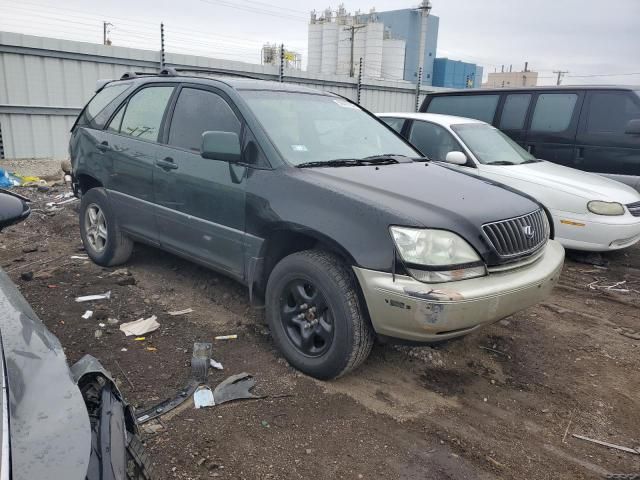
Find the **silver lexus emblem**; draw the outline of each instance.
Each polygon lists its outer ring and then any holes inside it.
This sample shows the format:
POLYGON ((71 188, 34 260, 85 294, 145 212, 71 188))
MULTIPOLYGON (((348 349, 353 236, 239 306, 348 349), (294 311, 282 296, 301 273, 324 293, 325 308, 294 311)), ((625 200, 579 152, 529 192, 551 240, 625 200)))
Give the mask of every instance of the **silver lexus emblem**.
POLYGON ((533 237, 535 232, 532 227, 533 226, 527 225, 521 227, 522 229, 523 234, 528 238, 532 238, 533 237))

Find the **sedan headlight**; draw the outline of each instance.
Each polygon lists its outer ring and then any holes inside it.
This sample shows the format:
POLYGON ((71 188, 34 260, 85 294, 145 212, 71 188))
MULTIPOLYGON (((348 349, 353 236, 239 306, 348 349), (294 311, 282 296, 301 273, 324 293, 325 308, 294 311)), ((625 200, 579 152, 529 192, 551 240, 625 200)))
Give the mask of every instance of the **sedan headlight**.
POLYGON ((590 201, 587 205, 588 210, 594 214, 614 216, 619 215, 623 215, 625 212, 623 205, 617 202, 594 201, 590 201))
POLYGON ((420 282, 435 283, 466 279, 486 275, 486 270, 484 264, 477 253, 466 241, 456 234, 445 230, 421 229, 392 226, 390 231, 398 251, 411 275, 420 282))

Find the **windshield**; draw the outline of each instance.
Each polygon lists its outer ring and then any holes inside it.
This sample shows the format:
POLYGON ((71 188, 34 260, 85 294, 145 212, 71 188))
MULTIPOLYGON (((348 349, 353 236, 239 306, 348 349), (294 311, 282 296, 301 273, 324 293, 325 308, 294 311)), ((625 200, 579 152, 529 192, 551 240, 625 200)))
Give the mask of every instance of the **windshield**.
POLYGON ((341 159, 361 159, 381 155, 399 155, 411 157, 421 157, 421 155, 379 121, 369 115, 356 106, 340 98, 323 95, 300 93, 265 91, 245 91, 241 93, 276 147, 287 162, 293 165, 297 165, 341 159))
POLYGON ((507 136, 499 130, 486 124, 476 123, 478 124, 464 124, 452 125, 451 127, 458 135, 479 161, 484 164, 513 165, 536 162, 536 158, 530 154, 507 136))

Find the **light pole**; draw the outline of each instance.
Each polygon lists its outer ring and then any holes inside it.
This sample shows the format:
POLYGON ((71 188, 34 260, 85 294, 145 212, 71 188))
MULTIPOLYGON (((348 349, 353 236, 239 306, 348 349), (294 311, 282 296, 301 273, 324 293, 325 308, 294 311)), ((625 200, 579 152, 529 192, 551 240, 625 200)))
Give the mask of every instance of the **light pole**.
POLYGON ((423 0, 418 7, 421 17, 420 41, 419 52, 418 67, 418 71, 423 70, 424 68, 424 60, 426 48, 426 41, 427 27, 428 17, 432 8, 431 0, 423 0))

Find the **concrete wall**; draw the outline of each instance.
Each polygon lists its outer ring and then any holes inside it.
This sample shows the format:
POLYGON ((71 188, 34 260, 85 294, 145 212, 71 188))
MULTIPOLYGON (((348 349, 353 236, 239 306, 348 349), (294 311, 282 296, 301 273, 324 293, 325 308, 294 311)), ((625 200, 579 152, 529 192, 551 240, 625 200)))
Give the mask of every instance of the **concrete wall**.
MULTIPOLYGON (((5 158, 67 158, 69 131, 80 110, 93 94, 97 80, 119 78, 125 71, 157 71, 159 63, 159 52, 0 32, 0 132, 5 158)), ((415 111, 415 86, 405 81, 397 81, 366 79, 361 89, 361 105, 372 111, 415 111)), ((274 66, 251 64, 204 57, 167 53, 166 66, 208 68, 223 71, 244 73, 269 80, 278 79, 278 68, 274 66)), ((353 100, 357 99, 357 79, 343 76, 314 74, 293 70, 285 70, 285 81, 343 95, 353 100)), ((428 91, 439 90, 435 88, 422 88, 420 101, 428 91)))

